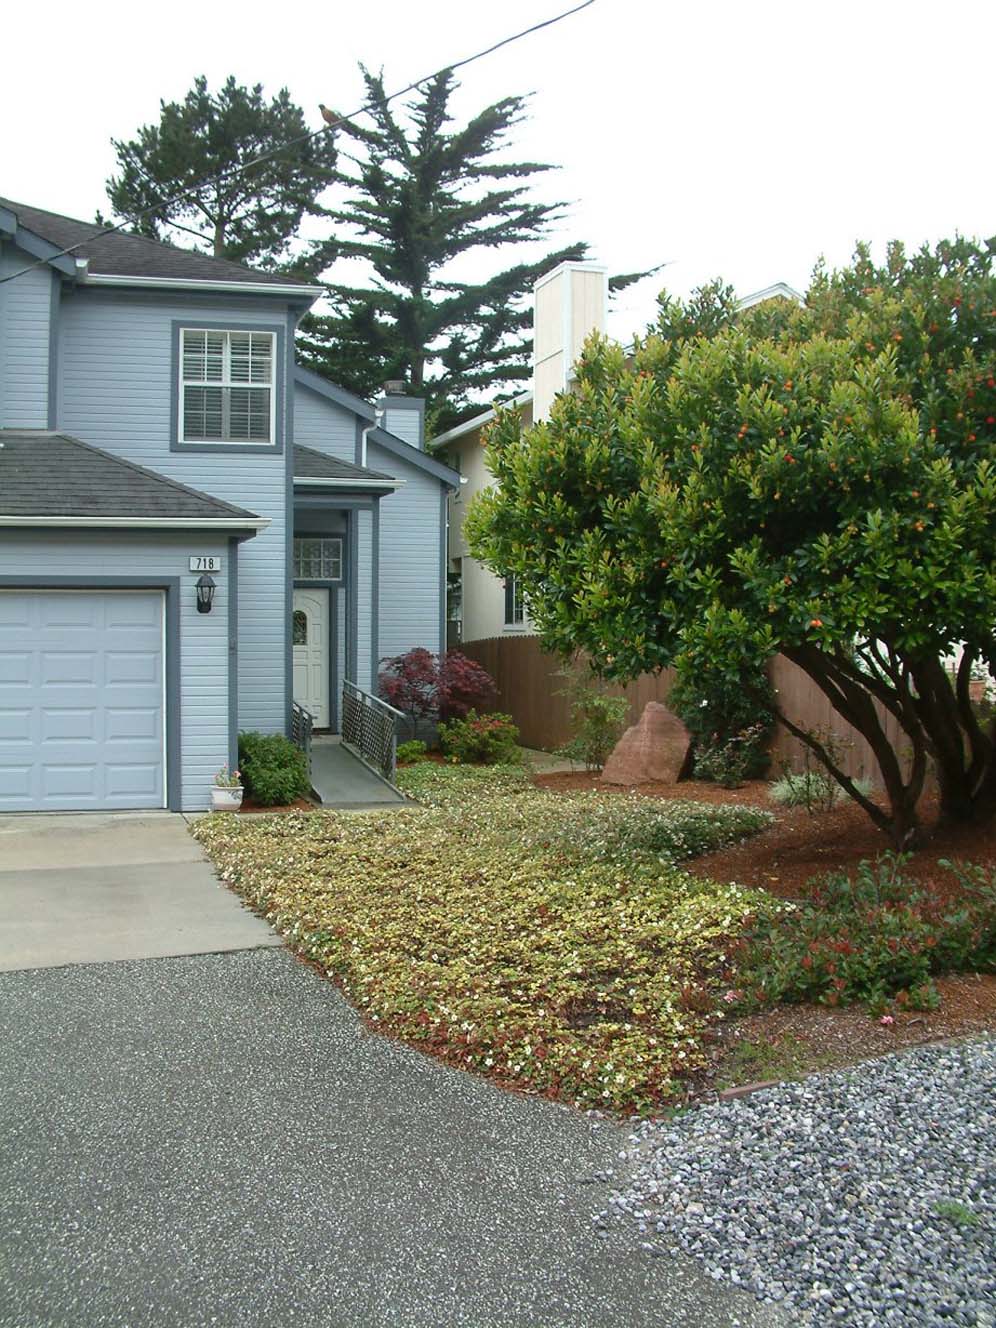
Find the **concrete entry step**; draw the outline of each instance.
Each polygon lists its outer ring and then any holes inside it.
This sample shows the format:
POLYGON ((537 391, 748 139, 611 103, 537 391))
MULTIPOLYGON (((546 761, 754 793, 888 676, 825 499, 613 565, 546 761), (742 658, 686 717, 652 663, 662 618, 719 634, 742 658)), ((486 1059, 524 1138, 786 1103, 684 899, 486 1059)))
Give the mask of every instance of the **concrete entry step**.
POLYGON ((369 768, 335 737, 318 737, 313 739, 311 748, 312 786, 324 808, 357 810, 406 805, 405 797, 369 768))

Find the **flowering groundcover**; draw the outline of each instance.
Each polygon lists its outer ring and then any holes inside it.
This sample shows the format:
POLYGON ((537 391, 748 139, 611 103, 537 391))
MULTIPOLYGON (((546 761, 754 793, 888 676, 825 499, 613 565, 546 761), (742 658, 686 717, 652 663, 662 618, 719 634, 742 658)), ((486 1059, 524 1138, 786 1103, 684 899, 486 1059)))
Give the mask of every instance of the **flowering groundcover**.
POLYGON ((422 805, 384 813, 317 813, 269 818, 206 817, 193 828, 225 880, 272 922, 294 948, 333 978, 373 1025, 465 1068, 587 1108, 647 1111, 667 1105, 680 1079, 702 1064, 701 1038, 710 1021, 719 1018, 731 979, 730 948, 749 918, 777 905, 759 892, 690 877, 676 862, 757 832, 772 819, 761 809, 594 794, 559 795, 536 789, 517 767, 445 767, 430 763, 401 772, 403 785, 422 805))

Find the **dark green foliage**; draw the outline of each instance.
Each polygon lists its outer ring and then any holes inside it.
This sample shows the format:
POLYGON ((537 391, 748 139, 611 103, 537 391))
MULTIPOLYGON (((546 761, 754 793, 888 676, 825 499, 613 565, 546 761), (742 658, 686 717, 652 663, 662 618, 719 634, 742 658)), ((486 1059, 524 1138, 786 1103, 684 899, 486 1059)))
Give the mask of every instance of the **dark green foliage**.
MULTIPOLYGON (((588 246, 577 243, 501 270, 481 282, 460 281, 450 274, 448 265, 468 254, 541 241, 564 216, 564 203, 539 203, 530 197, 530 185, 553 167, 541 163, 508 161, 505 151, 511 131, 523 120, 526 98, 507 96, 455 128, 449 102, 459 85, 449 71, 432 78, 408 106, 408 123, 398 119, 386 99, 383 76, 361 67, 372 114, 336 130, 348 140, 334 176, 342 200, 325 213, 336 230, 313 248, 307 263, 313 276, 324 276, 334 312, 309 316, 302 322, 301 356, 310 368, 362 396, 372 396, 389 379, 406 380, 415 394, 426 398, 428 418, 436 431, 449 427, 474 400, 488 399, 530 376, 531 312, 526 299, 536 278, 563 260, 584 258, 588 246), (352 284, 328 269, 342 259, 359 274, 352 284)), ((638 273, 615 279, 619 289, 646 274, 638 273)))
POLYGON ((584 649, 608 676, 621 680, 671 665, 684 677, 723 675, 731 688, 779 652, 806 674, 841 718, 865 737, 878 764, 886 805, 867 796, 799 716, 779 711, 779 722, 808 747, 898 848, 916 844, 922 832, 917 808, 932 762, 946 819, 984 822, 996 815, 996 724, 979 724, 968 690, 974 672, 996 675, 996 243, 955 239, 908 256, 897 243, 880 267, 860 248, 851 266, 830 276, 818 269, 803 309, 783 300, 735 312, 719 286, 682 308, 665 301, 660 324, 629 356, 595 336, 578 366, 577 390, 559 397, 548 421, 524 431, 517 411, 501 410, 489 431, 487 461, 498 484, 474 497, 464 525, 472 553, 496 572, 518 576, 546 648, 568 654, 584 649), (953 681, 946 661, 966 645, 953 681))
POLYGON ((996 971, 996 875, 990 867, 945 864, 956 876, 958 889, 952 895, 927 893, 905 874, 906 856, 885 854, 874 862, 862 862, 853 881, 843 871, 812 881, 800 906, 760 919, 749 940, 735 946, 736 977, 746 1004, 765 1004, 777 1001, 818 1001, 831 1004, 860 1001, 880 1010, 889 998, 908 1005, 932 1006, 937 1000, 931 976, 951 972, 996 971))
POLYGON ((305 754, 283 735, 264 735, 253 730, 239 734, 239 758, 243 783, 250 798, 263 806, 286 805, 309 793, 310 787, 305 754))
POLYGON ((462 763, 479 764, 494 764, 513 763, 520 759, 517 743, 519 732, 509 715, 498 713, 479 715, 472 709, 464 718, 441 723, 439 727, 440 744, 444 753, 462 763))
POLYGON ((409 740, 398 745, 396 751, 396 759, 399 764, 411 764, 416 763, 424 759, 428 751, 426 743, 420 740, 409 740))
POLYGON ((698 778, 731 785, 764 776, 770 764, 768 748, 774 724, 774 694, 763 668, 740 676, 730 675, 722 671, 703 671, 678 677, 668 696, 668 705, 687 727, 694 743, 694 774, 698 778))
POLYGON ((272 159, 240 174, 242 164, 310 132, 302 114, 284 87, 271 101, 265 101, 261 84, 247 89, 230 76, 218 92, 212 93, 201 75, 182 102, 161 102, 160 123, 141 127, 133 140, 112 140, 118 158, 118 173, 107 181, 108 196, 116 216, 131 222, 135 232, 159 239, 193 237, 198 249, 233 261, 273 268, 285 258, 289 240, 295 236, 303 216, 316 211, 315 198, 329 183, 336 156, 329 133, 284 147, 272 159), (171 205, 163 201, 189 188, 189 194, 171 205))

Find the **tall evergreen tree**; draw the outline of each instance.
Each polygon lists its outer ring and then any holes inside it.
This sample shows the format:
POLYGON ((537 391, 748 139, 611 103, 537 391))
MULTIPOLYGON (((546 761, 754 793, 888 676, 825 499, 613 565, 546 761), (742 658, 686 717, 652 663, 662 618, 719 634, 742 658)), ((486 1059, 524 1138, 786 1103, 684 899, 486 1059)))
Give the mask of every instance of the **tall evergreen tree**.
MULTIPOLYGON (((404 379, 425 399, 435 427, 446 427, 466 412, 474 397, 480 399, 529 376, 530 312, 525 299, 537 277, 560 261, 584 258, 589 246, 579 242, 501 270, 481 282, 456 279, 449 265, 471 253, 542 240, 564 216, 564 203, 540 203, 528 196, 533 180, 554 167, 540 163, 507 161, 501 154, 514 127, 524 119, 525 98, 506 96, 454 130, 449 105, 458 84, 450 70, 433 77, 409 105, 409 123, 399 122, 388 103, 382 79, 361 65, 373 125, 344 121, 339 132, 347 139, 333 177, 341 201, 324 212, 336 228, 330 237, 314 245, 307 264, 312 276, 324 276, 332 313, 308 317, 302 326, 301 353, 311 368, 359 394, 369 396, 387 379, 404 379), (359 264, 368 280, 348 285, 328 270, 342 259, 359 264)), ((645 274, 614 278, 615 290, 645 274)))
POLYGON ((182 102, 161 102, 160 123, 142 126, 132 141, 112 140, 120 171, 107 182, 108 198, 117 217, 129 221, 138 233, 162 240, 193 236, 196 248, 235 261, 273 268, 286 258, 288 242, 295 237, 304 214, 315 212, 315 198, 330 183, 336 159, 331 133, 311 138, 303 114, 284 87, 271 101, 264 100, 262 84, 249 89, 229 77, 218 93, 212 93, 201 75, 182 102), (243 171, 245 163, 284 144, 291 144, 267 161, 243 171), (173 204, 165 201, 188 189, 184 197, 173 204))

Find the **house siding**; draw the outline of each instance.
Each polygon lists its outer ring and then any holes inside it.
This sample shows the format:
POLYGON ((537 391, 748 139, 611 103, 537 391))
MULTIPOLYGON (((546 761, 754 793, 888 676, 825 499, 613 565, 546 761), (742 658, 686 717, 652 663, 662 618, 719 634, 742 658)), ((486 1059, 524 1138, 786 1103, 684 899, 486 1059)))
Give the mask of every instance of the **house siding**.
MULTIPOLYGON (((42 267, 25 273, 16 280, 0 284, 0 428, 45 429, 49 427, 48 402, 50 322, 53 298, 53 282, 58 280, 48 268, 42 267)), ((0 277, 8 276, 32 261, 29 255, 10 244, 0 244, 0 277)))
POLYGON ((440 518, 441 486, 439 480, 370 442, 368 462, 371 468, 407 481, 402 487, 380 500, 380 568, 378 652, 381 657, 395 656, 419 645, 434 652, 446 647, 439 634, 444 594, 440 518))
POLYGON ((230 566, 228 541, 219 535, 196 536, 197 552, 221 557, 223 572, 215 574, 216 590, 212 613, 198 614, 194 586, 197 578, 187 570, 191 541, 185 534, 139 535, 120 533, 40 530, 36 531, 6 531, 0 543, 0 577, 99 578, 103 583, 117 577, 179 578, 181 807, 186 811, 200 811, 210 806, 210 788, 215 774, 229 759, 228 591, 230 566))
MULTIPOLYGON (((60 384, 57 406, 59 427, 87 442, 270 519, 270 525, 240 550, 238 624, 238 720, 240 728, 276 732, 285 730, 287 683, 287 449, 254 455, 244 449, 205 453, 171 450, 171 408, 173 389, 173 321, 188 325, 229 323, 287 329, 285 305, 251 300, 232 302, 198 296, 196 301, 168 300, 129 292, 127 296, 78 289, 63 298, 59 332, 60 384)), ((183 543, 187 552, 204 552, 202 539, 192 532, 183 543)), ((286 357, 277 353, 277 372, 286 387, 286 357)), ((280 422, 280 433, 286 433, 286 420, 280 422)))
POLYGON ((357 673, 355 681, 362 689, 370 689, 375 683, 374 663, 372 656, 372 513, 367 510, 360 510, 355 513, 357 525, 356 549, 357 553, 356 571, 357 589, 357 673))
POLYGON ((301 384, 296 384, 294 398, 294 442, 351 463, 356 462, 357 434, 357 415, 301 384))

